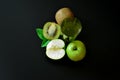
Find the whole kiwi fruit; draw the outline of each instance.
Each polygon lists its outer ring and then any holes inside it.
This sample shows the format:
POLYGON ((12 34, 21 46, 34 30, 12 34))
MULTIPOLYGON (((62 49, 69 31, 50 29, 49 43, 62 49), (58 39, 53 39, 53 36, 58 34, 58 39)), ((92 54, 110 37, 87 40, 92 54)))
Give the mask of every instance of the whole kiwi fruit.
POLYGON ((67 18, 72 19, 74 18, 74 16, 70 8, 65 7, 60 9, 56 12, 55 17, 55 18, 58 24, 61 24, 63 20, 67 18))
POLYGON ((54 22, 49 22, 45 23, 45 24, 43 28, 43 34, 45 38, 49 40, 56 39, 60 36, 61 32, 61 29, 59 25, 54 22))

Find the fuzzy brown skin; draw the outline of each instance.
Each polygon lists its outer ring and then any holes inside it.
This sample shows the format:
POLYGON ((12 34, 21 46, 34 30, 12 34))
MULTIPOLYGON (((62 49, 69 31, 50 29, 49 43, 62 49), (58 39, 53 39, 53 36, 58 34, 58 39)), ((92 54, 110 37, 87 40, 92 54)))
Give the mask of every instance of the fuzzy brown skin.
POLYGON ((61 24, 64 19, 69 18, 73 19, 74 17, 74 15, 70 9, 71 8, 64 7, 66 8, 62 8, 57 11, 55 15, 55 18, 58 24, 61 24))

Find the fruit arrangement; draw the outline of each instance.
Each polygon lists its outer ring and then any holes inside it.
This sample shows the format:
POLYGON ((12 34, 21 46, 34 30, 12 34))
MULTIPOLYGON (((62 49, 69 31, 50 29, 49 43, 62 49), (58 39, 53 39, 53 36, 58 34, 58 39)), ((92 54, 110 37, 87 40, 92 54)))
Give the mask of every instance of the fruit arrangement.
POLYGON ((47 57, 53 60, 57 60, 62 59, 65 55, 66 54, 71 61, 80 61, 85 58, 86 52, 86 48, 83 42, 79 40, 76 40, 77 36, 78 36, 82 29, 82 26, 80 20, 75 17, 74 16, 74 15, 70 8, 64 7, 66 8, 62 8, 57 11, 55 15, 56 22, 46 22, 43 27, 43 29, 39 28, 36 28, 36 31, 38 36, 42 41, 41 47, 46 47, 46 52, 45 52, 47 57))

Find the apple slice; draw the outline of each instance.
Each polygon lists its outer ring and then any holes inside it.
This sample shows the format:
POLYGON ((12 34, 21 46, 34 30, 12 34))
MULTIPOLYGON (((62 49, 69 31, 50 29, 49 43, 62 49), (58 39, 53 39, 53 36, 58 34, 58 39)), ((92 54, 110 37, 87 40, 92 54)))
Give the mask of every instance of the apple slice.
POLYGON ((51 59, 56 60, 63 58, 65 54, 65 50, 63 49, 65 45, 64 41, 60 39, 54 39, 52 40, 48 43, 48 44, 46 48, 46 53, 47 57, 51 59))

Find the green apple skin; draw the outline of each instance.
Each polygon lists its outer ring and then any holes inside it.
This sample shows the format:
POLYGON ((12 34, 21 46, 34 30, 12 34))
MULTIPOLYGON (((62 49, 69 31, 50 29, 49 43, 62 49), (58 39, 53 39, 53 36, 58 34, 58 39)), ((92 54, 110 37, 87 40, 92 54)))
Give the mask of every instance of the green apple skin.
POLYGON ((76 41, 71 41, 73 42, 69 43, 66 49, 67 55, 70 60, 75 61, 80 61, 85 57, 86 53, 86 48, 83 42, 78 40, 74 40, 76 41))

